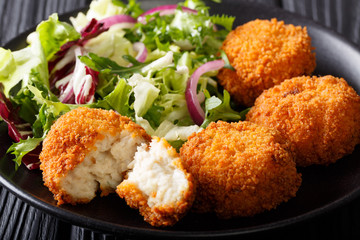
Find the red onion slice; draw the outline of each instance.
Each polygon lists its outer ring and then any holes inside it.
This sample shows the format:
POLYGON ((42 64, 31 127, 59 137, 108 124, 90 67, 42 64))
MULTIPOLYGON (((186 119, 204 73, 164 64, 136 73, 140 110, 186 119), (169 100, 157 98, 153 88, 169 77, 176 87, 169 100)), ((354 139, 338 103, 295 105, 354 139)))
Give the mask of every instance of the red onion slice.
POLYGON ((128 15, 118 14, 120 15, 116 15, 112 16, 99 20, 100 23, 103 23, 103 27, 105 28, 108 28, 112 26, 113 25, 123 23, 125 24, 126 22, 126 25, 124 25, 124 28, 131 28, 136 23, 136 19, 128 15))
POLYGON ((134 58, 139 62, 143 62, 141 63, 145 62, 146 58, 147 58, 148 52, 144 43, 140 42, 137 42, 133 44, 133 50, 137 52, 137 56, 134 58))
MULTIPOLYGON (((146 16, 149 15, 159 12, 159 16, 168 15, 174 14, 175 10, 177 9, 178 5, 174 4, 175 5, 164 5, 157 7, 151 9, 142 14, 138 17, 137 21, 143 24, 146 24, 146 16)), ((186 7, 183 6, 181 7, 184 12, 195 14, 197 13, 197 11, 193 9, 186 7)))
POLYGON ((203 122, 205 118, 205 114, 203 109, 201 107, 199 101, 197 97, 197 85, 200 77, 207 72, 211 71, 215 71, 220 69, 224 67, 225 64, 223 60, 214 60, 216 61, 211 61, 206 63, 201 66, 192 74, 187 83, 187 87, 185 93, 186 100, 189 113, 195 124, 199 125, 200 126, 203 122))

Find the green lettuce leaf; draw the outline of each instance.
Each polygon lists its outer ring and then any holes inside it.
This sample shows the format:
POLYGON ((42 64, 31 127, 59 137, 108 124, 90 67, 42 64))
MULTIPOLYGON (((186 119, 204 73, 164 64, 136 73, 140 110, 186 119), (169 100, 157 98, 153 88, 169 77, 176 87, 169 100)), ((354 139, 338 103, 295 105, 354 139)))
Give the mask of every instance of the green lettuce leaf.
POLYGON ((47 63, 43 48, 38 34, 36 32, 28 35, 28 41, 30 44, 26 47, 20 50, 12 52, 11 51, 0 48, 0 82, 2 82, 4 86, 4 92, 7 97, 9 97, 10 90, 16 85, 21 84, 19 88, 23 88, 28 85, 35 81, 36 81, 42 84, 47 88, 49 87, 48 76, 49 76, 48 71, 47 63))
POLYGON ((92 18, 99 20, 112 16, 116 15, 123 14, 129 15, 136 18, 143 13, 139 3, 135 0, 129 0, 127 4, 120 0, 95 0, 90 3, 89 9, 85 14, 81 12, 75 17, 69 17, 72 24, 76 29, 79 33, 81 29, 85 27, 92 18))
POLYGON ((97 0, 91 2, 89 8, 88 12, 86 13, 86 17, 89 19, 95 18, 96 19, 101 19, 112 16, 122 14, 126 14, 127 10, 125 4, 119 4, 119 1, 107 0, 97 0))
POLYGON ((69 111, 78 107, 78 105, 65 104, 58 101, 55 101, 49 100, 43 97, 42 92, 37 88, 33 86, 28 86, 29 90, 34 94, 34 100, 40 105, 46 104, 47 106, 48 112, 53 114, 54 116, 58 116, 69 111))
POLYGON ((0 77, 3 78, 7 78, 16 68, 16 63, 13 55, 11 51, 3 48, 0 48, 0 77))
POLYGON ((116 75, 112 74, 107 71, 103 71, 99 73, 98 77, 99 81, 97 86, 96 88, 96 92, 99 96, 103 98, 110 94, 115 88, 118 82, 118 78, 116 75))
POLYGON ((230 95, 225 89, 223 93, 223 98, 222 100, 219 98, 215 96, 210 96, 209 92, 205 90, 204 92, 206 97, 205 104, 205 119, 201 126, 201 127, 206 128, 210 122, 214 122, 218 120, 229 121, 239 121, 244 120, 249 109, 246 109, 240 112, 238 112, 232 109, 230 105, 230 95))
POLYGON ((39 107, 39 111, 37 117, 32 126, 34 135, 36 137, 45 136, 48 131, 50 130, 51 126, 55 120, 65 113, 80 106, 80 105, 65 104, 58 101, 58 100, 54 101, 47 98, 43 96, 43 92, 37 88, 33 86, 26 86, 33 95, 32 100, 37 103, 39 107))
POLYGON ((116 6, 121 7, 126 10, 125 11, 124 14, 130 15, 135 18, 136 18, 139 16, 144 12, 141 8, 139 2, 138 4, 136 0, 129 0, 127 5, 123 1, 119 0, 112 0, 112 4, 116 6))
POLYGON ((227 31, 231 31, 233 27, 233 23, 235 19, 236 18, 232 16, 228 16, 224 14, 222 15, 216 15, 210 16, 211 22, 217 25, 223 26, 227 31))
POLYGON ((142 71, 140 70, 149 63, 143 63, 133 64, 133 66, 129 67, 125 67, 121 66, 114 61, 108 58, 98 56, 98 55, 93 53, 89 53, 88 56, 81 56, 80 59, 83 63, 92 69, 101 73, 106 72, 104 73, 110 74, 108 73, 120 75, 118 76, 122 78, 127 78, 131 77, 134 73, 138 73, 142 71))
POLYGON ((171 121, 166 120, 161 123, 161 124, 157 130, 155 131, 155 135, 159 137, 163 137, 167 140, 172 142, 180 140, 184 142, 187 141, 188 137, 193 133, 202 130, 200 129, 202 128, 195 124, 187 126, 179 126, 172 123, 171 121))
POLYGON ((123 30, 115 28, 110 28, 109 30, 102 33, 96 37, 89 40, 84 46, 85 50, 92 53, 102 57, 108 58, 115 62, 119 65, 125 67, 129 65, 129 62, 122 57, 125 55, 135 56, 135 53, 133 49, 132 43, 124 37, 125 32, 123 30))
POLYGON ((39 35, 39 38, 43 47, 46 58, 48 60, 52 59, 54 56, 60 49, 62 45, 70 41, 76 40, 80 38, 80 34, 68 23, 59 21, 58 17, 59 16, 55 13, 50 16, 48 20, 42 22, 37 26, 36 31, 39 35))
POLYGON ((104 98, 104 100, 109 106, 120 114, 126 116, 133 118, 134 116, 134 112, 131 108, 129 103, 130 101, 130 96, 132 88, 132 87, 128 85, 124 79, 120 79, 114 90, 108 95, 104 98))
POLYGON ((145 81, 140 81, 142 82, 137 83, 133 90, 135 95, 134 108, 136 115, 140 117, 144 116, 151 107, 153 103, 155 100, 159 95, 160 90, 150 83, 145 81))
POLYGON ((11 153, 11 154, 15 155, 15 158, 13 160, 15 163, 15 167, 16 169, 21 165, 22 159, 25 155, 33 150, 42 142, 44 138, 29 138, 25 140, 20 140, 19 142, 15 143, 14 143, 8 148, 7 153, 11 153))

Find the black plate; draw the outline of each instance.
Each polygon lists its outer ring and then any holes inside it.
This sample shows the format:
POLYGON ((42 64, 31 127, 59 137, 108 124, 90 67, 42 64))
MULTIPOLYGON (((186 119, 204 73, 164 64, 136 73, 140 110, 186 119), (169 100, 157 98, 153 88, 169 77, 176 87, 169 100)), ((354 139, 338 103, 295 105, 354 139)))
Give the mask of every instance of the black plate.
MULTIPOLYGON (((353 154, 327 167, 315 166, 299 169, 303 176, 303 182, 296 197, 287 202, 280 205, 277 209, 249 218, 240 218, 228 220, 219 220, 212 214, 198 214, 190 213, 172 228, 153 228, 145 222, 136 210, 131 210, 116 194, 102 198, 98 197, 88 204, 75 206, 65 205, 59 208, 47 188, 43 186, 41 172, 37 170, 29 172, 23 165, 15 173, 13 164, 9 156, 4 155, 11 141, 7 136, 6 124, 1 123, 0 128, 0 152, 3 158, 0 162, 0 183, 26 202, 44 211, 67 221, 73 224, 97 230, 134 236, 181 237, 213 237, 242 235, 272 229, 276 229, 306 220, 334 209, 360 196, 360 147, 356 148, 353 154)), ((290 13, 277 8, 270 8, 256 4, 223 0, 222 4, 209 3, 212 13, 223 13, 236 16, 235 26, 257 18, 268 19, 275 17, 288 23, 307 26, 309 34, 312 38, 312 43, 316 50, 317 63, 316 74, 321 75, 330 74, 339 77, 343 77, 360 93, 360 69, 358 65, 360 61, 360 51, 356 47, 334 32, 319 25, 308 19, 290 13)), ((25 46, 25 39, 28 33, 24 33, 8 43, 5 47, 15 50, 25 46)), ((142 6, 146 9, 158 5, 176 1, 148 1, 142 1, 142 6)), ((61 19, 67 19, 73 13, 63 15, 61 19)))

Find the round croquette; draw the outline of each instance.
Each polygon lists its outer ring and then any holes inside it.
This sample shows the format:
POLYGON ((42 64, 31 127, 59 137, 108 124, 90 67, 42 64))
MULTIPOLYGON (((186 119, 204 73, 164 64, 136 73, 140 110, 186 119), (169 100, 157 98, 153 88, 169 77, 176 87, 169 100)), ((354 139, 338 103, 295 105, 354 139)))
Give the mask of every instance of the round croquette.
POLYGON ((222 47, 235 71, 225 68, 221 70, 218 75, 219 83, 231 94, 235 101, 245 106, 252 106, 255 100, 262 92, 262 91, 282 82, 283 80, 304 75, 310 75, 314 70, 316 65, 315 58, 315 54, 311 45, 311 39, 308 35, 306 27, 296 26, 279 21, 277 19, 265 20, 261 20, 257 19, 240 26, 229 33, 226 39, 223 43, 222 47))
POLYGON ((219 121, 212 123, 201 132, 192 134, 180 150, 180 155, 184 163, 185 168, 192 174, 197 183, 197 192, 195 201, 193 205, 194 210, 200 212, 209 212, 213 211, 221 218, 228 218, 240 216, 251 216, 273 208, 295 196, 297 191, 301 184, 301 174, 297 170, 291 152, 287 151, 288 144, 277 132, 250 122, 245 122, 230 123, 219 121))
POLYGON ((344 156, 352 153, 355 147, 360 141, 360 97, 355 91, 344 79, 334 77, 329 75, 321 77, 310 77, 306 76, 293 78, 285 81, 279 85, 268 90, 258 97, 255 104, 247 114, 247 120, 259 124, 278 130, 281 133, 291 142, 294 153, 297 166, 307 166, 315 164, 326 165, 333 163, 344 156))
POLYGON ((194 181, 191 175, 184 168, 178 153, 164 138, 154 137, 150 145, 143 144, 138 148, 133 161, 129 165, 130 170, 128 171, 126 179, 117 187, 116 191, 121 198, 124 198, 128 205, 133 208, 139 209, 140 214, 144 216, 144 220, 154 226, 170 226, 176 223, 188 212, 191 207, 195 197, 195 190, 194 181))
POLYGON ((69 112, 61 116, 52 126, 43 143, 43 147, 40 157, 41 162, 40 169, 42 170, 44 183, 54 195, 54 197, 58 204, 68 203, 72 204, 81 203, 87 203, 95 197, 98 190, 100 190, 103 196, 115 191, 116 187, 122 180, 128 165, 133 159, 137 146, 151 141, 151 137, 147 134, 143 128, 133 122, 128 118, 120 115, 113 111, 80 107, 69 112))

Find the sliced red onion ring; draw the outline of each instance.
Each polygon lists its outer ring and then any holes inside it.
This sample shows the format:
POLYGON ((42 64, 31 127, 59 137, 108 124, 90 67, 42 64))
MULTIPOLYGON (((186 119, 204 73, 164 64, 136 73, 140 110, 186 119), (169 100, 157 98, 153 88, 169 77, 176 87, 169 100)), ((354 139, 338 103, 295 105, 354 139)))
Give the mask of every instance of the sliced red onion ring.
POLYGON ((140 42, 137 42, 133 44, 133 50, 137 52, 137 56, 134 58, 139 62, 145 62, 146 58, 147 58, 148 52, 146 47, 144 43, 140 42))
POLYGON ((221 60, 217 60, 208 62, 199 67, 196 71, 192 74, 187 83, 187 87, 185 93, 186 100, 189 113, 194 122, 195 123, 200 126, 203 122, 205 118, 205 114, 203 109, 201 107, 199 101, 197 97, 197 85, 200 77, 207 72, 211 71, 215 71, 220 69, 224 67, 225 63, 222 59, 221 60))
MULTIPOLYGON (((174 14, 175 10, 177 9, 178 5, 174 4, 175 5, 164 5, 157 7, 151 9, 142 14, 138 17, 137 21, 143 24, 146 24, 146 16, 149 15, 159 12, 159 16, 168 15, 174 14)), ((195 14, 197 13, 197 11, 193 9, 186 7, 183 6, 181 7, 184 12, 195 14)))
POLYGON ((116 15, 112 16, 99 20, 100 23, 103 23, 103 26, 104 28, 108 28, 112 26, 113 25, 123 23, 128 23, 123 27, 131 28, 136 23, 136 19, 128 15, 118 14, 120 15, 116 15))

